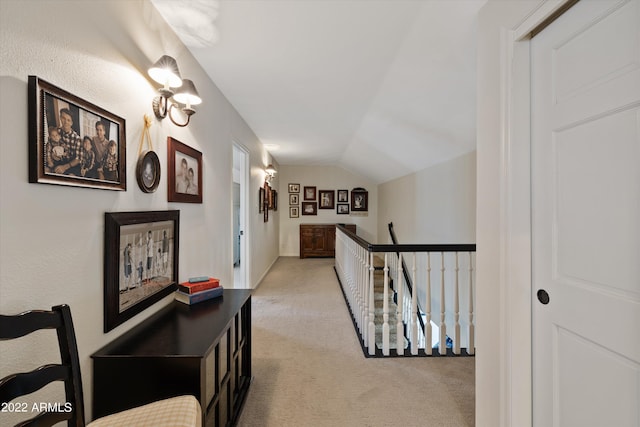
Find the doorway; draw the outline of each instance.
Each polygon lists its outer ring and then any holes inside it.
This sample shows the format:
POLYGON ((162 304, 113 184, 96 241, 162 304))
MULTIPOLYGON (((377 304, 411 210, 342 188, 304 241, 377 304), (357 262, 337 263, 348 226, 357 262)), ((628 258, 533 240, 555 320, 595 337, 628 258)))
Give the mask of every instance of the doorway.
POLYGON ((232 237, 234 288, 250 288, 249 275, 248 227, 247 216, 248 196, 249 174, 249 155, 247 150, 239 144, 234 143, 233 148, 233 174, 232 193, 233 197, 232 206, 233 228, 232 237))

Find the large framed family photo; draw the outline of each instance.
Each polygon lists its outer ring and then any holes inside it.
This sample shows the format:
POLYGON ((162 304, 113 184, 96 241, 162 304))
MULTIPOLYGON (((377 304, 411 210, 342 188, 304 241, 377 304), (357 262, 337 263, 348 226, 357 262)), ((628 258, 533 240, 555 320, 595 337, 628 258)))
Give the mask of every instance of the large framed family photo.
POLYGON ((186 145, 172 137, 168 137, 168 202, 202 203, 202 186, 203 180, 202 153, 186 145))
POLYGON ((156 211, 105 213, 104 313, 104 332, 107 332, 154 304, 175 290, 177 286, 178 272, 179 210, 156 211))
POLYGON ((29 182, 125 191, 126 187, 126 145, 125 120, 105 110, 47 82, 35 76, 28 77, 29 162, 29 182))

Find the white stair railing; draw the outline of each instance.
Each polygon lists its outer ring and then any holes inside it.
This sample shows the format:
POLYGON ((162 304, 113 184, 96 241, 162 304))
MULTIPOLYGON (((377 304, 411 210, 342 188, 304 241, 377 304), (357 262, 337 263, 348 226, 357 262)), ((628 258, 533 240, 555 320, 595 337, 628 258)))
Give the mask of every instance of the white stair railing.
POLYGON ((395 348, 395 355, 404 355, 407 340, 410 355, 446 355, 449 345, 454 355, 475 355, 474 292, 474 269, 475 245, 373 245, 337 226, 336 230, 335 267, 365 353, 371 356, 378 354, 391 355, 392 343, 395 348), (375 298, 375 257, 383 259, 382 276, 382 316, 376 319, 375 298), (432 258, 439 256, 440 269, 432 269, 432 258), (438 324, 433 322, 433 312, 439 313, 438 324), (410 267, 405 267, 402 260, 410 260, 410 267), (451 338, 447 334, 448 329, 454 331, 451 338), (395 340, 391 341, 392 333, 396 333, 395 340), (434 292, 432 282, 439 288, 434 292), (390 314, 396 315, 391 323, 390 314), (460 290, 465 284, 466 292, 460 290), (437 337, 437 342, 433 342, 433 337, 437 337), (437 347, 437 354, 432 350, 437 347), (405 329, 408 336, 404 336, 405 329))

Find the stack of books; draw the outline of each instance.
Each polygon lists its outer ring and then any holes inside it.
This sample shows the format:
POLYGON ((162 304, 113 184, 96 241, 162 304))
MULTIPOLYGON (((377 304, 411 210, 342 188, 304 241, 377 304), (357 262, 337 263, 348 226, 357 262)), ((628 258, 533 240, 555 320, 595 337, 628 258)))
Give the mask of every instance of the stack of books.
POLYGON ((175 294, 175 299, 180 302, 190 305, 221 296, 223 292, 223 288, 220 284, 218 279, 210 277, 195 277, 190 279, 186 282, 180 283, 175 294))

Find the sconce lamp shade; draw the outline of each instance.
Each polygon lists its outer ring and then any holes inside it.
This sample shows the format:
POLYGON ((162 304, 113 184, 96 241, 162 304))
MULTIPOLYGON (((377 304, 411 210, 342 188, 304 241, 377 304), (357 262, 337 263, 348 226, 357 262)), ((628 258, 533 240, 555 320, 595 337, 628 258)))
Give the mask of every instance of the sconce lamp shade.
POLYGON ((186 105, 188 108, 192 105, 199 105, 202 101, 197 91, 193 82, 187 78, 182 81, 182 87, 174 94, 173 99, 177 102, 186 105))
POLYGON ((270 164, 265 168, 265 172, 271 176, 273 176, 277 171, 272 164, 270 164))
POLYGON ((179 87, 183 84, 176 60, 172 57, 164 54, 148 71, 149 76, 155 81, 167 87, 179 87))

